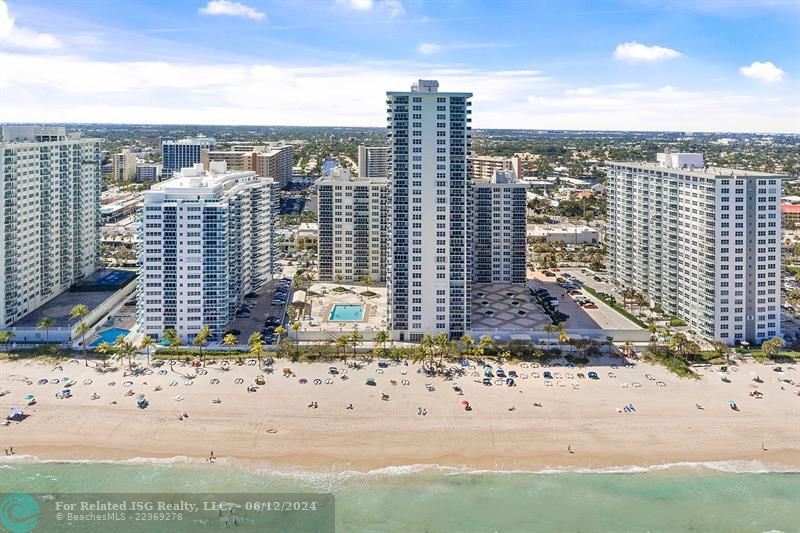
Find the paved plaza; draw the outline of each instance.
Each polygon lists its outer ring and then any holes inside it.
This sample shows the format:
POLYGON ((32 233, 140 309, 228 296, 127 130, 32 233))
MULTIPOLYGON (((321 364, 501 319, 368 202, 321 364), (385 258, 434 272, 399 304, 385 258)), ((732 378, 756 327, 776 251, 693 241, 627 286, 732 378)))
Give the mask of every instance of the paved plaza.
POLYGON ((357 329, 368 339, 373 333, 387 328, 387 291, 385 286, 369 286, 357 284, 328 282, 320 282, 312 285, 308 292, 300 291, 295 293, 292 305, 297 308, 301 317, 301 339, 319 339, 321 334, 330 339, 357 329), (336 304, 350 304, 363 305, 363 318, 356 320, 331 320, 331 314, 336 304))
POLYGON ((534 301, 530 295, 526 285, 512 284, 476 284, 472 291, 472 329, 479 331, 495 330, 504 331, 541 331, 545 325, 551 323, 550 319, 543 313, 541 306, 534 301))

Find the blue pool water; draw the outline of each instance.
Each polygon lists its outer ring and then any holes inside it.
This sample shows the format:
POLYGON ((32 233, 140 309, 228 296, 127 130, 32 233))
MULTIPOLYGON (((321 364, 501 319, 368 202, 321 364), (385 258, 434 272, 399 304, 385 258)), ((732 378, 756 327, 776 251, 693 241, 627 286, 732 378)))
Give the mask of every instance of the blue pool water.
POLYGON ((94 348, 98 346, 103 342, 107 342, 112 345, 120 335, 125 336, 131 332, 129 330, 121 328, 112 328, 98 333, 98 335, 100 338, 90 344, 90 348, 94 348))
POLYGON ((364 314, 364 306, 360 304, 335 304, 330 314, 329 320, 334 321, 358 321, 363 320, 364 314))

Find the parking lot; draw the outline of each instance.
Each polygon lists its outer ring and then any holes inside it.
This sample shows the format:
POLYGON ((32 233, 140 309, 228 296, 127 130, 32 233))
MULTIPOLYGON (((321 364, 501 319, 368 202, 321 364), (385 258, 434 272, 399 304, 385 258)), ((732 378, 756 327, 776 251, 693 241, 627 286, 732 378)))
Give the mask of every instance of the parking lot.
MULTIPOLYGON (((578 294, 570 295, 556 281, 561 272, 553 272, 557 276, 547 277, 541 272, 529 272, 529 286, 546 288, 551 295, 558 300, 558 309, 570 317, 565 325, 569 329, 607 329, 611 330, 640 329, 640 327, 595 297, 591 296, 588 292, 578 289, 578 294), (576 298, 585 299, 593 303, 597 308, 584 308, 577 303, 576 298)), ((591 276, 582 275, 578 278, 584 280, 594 289, 600 292, 607 292, 608 283, 597 282, 593 280, 591 276)), ((580 271, 580 269, 569 269, 569 275, 576 275, 575 270, 580 271)))
POLYGON ((275 342, 274 328, 280 325, 286 326, 285 317, 287 302, 291 300, 291 282, 277 279, 269 282, 254 297, 246 298, 245 302, 250 302, 248 311, 246 306, 239 311, 247 311, 239 314, 230 325, 228 330, 234 332, 241 344, 245 344, 252 333, 257 332, 261 333, 265 344, 271 344, 275 342))

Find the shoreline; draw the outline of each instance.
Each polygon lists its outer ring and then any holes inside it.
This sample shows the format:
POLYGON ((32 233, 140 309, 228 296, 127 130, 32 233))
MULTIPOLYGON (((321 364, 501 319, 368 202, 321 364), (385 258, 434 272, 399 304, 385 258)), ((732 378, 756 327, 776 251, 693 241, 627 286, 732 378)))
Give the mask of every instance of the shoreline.
MULTIPOLYGON (((12 391, 0 399, 0 413, 20 405, 22 397, 36 392, 37 404, 25 408, 28 419, 0 429, 0 449, 13 446, 16 457, 0 456, 0 463, 67 462, 206 465, 211 450, 217 459, 213 467, 228 467, 252 471, 296 471, 327 474, 425 468, 453 468, 465 472, 652 471, 709 464, 707 469, 800 472, 800 429, 792 422, 800 411, 799 387, 781 382, 766 368, 753 363, 744 364, 722 381, 714 369, 705 369, 701 380, 680 379, 647 362, 626 369, 599 364, 582 368, 549 367, 565 377, 546 387, 541 379, 517 379, 517 387, 482 386, 480 378, 457 377, 463 396, 453 391, 451 382, 418 374, 414 366, 392 365, 380 374, 375 364, 349 371, 349 379, 314 386, 313 381, 331 379, 325 363, 291 364, 281 360, 274 367, 291 366, 297 376, 268 375, 257 393, 245 391, 261 371, 254 367, 232 365, 231 371, 209 365, 207 373, 185 381, 175 372, 136 377, 124 376, 124 370, 100 375, 93 367, 63 364, 63 371, 32 362, 0 362, 0 390, 12 391), (61 385, 36 385, 37 378, 65 374, 76 381, 71 399, 54 398, 61 385), (599 381, 566 377, 591 368, 602 374, 599 381), (146 394, 151 406, 139 410, 128 390, 146 394), (750 378, 756 372, 761 374, 761 400, 748 395, 756 386, 750 378), (461 404, 466 397, 474 408, 467 413, 461 404), (729 399, 735 399, 741 411, 728 409, 729 399), (623 412, 619 407, 635 404, 636 412, 623 412), (368 376, 379 382, 375 388, 364 384, 368 376), (382 391, 391 395, 390 401, 381 401, 382 391), (389 382, 408 379, 409 386, 389 382), (135 382, 128 388, 120 383, 128 380, 135 382), (417 414, 423 405, 427 416, 417 414)), ((503 365, 521 374, 535 370, 515 363, 503 365)), ((788 368, 782 379, 800 373, 788 368)))
POLYGON ((667 473, 703 475, 776 474, 787 474, 800 475, 800 464, 768 462, 753 458, 733 460, 685 461, 644 465, 636 464, 624 464, 608 466, 547 465, 537 469, 489 469, 463 464, 434 464, 426 463, 391 465, 365 470, 341 467, 312 468, 307 465, 250 460, 235 458, 220 458, 211 466, 206 459, 186 456, 159 457, 99 458, 45 458, 28 455, 16 455, 5 457, 0 456, 0 472, 5 466, 50 464, 73 465, 112 465, 138 467, 153 466, 159 467, 192 468, 209 466, 209 468, 229 468, 258 475, 272 475, 284 477, 327 477, 343 479, 365 476, 398 476, 437 472, 447 475, 465 475, 516 474, 525 475, 596 474, 602 475, 667 473))

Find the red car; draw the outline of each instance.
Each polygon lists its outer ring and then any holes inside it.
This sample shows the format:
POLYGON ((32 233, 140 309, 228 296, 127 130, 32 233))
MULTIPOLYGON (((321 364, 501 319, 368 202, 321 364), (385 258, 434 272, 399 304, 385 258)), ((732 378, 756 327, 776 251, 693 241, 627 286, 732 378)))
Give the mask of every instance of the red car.
POLYGON ((567 294, 574 296, 581 296, 582 294, 582 292, 578 290, 572 290, 567 294))
POLYGON ((591 302, 589 302, 584 305, 584 308, 589 309, 596 309, 598 308, 597 305, 591 302))
POLYGON ((557 268, 554 268, 550 269, 554 272, 559 272, 560 270, 560 269, 556 267, 557 268))

